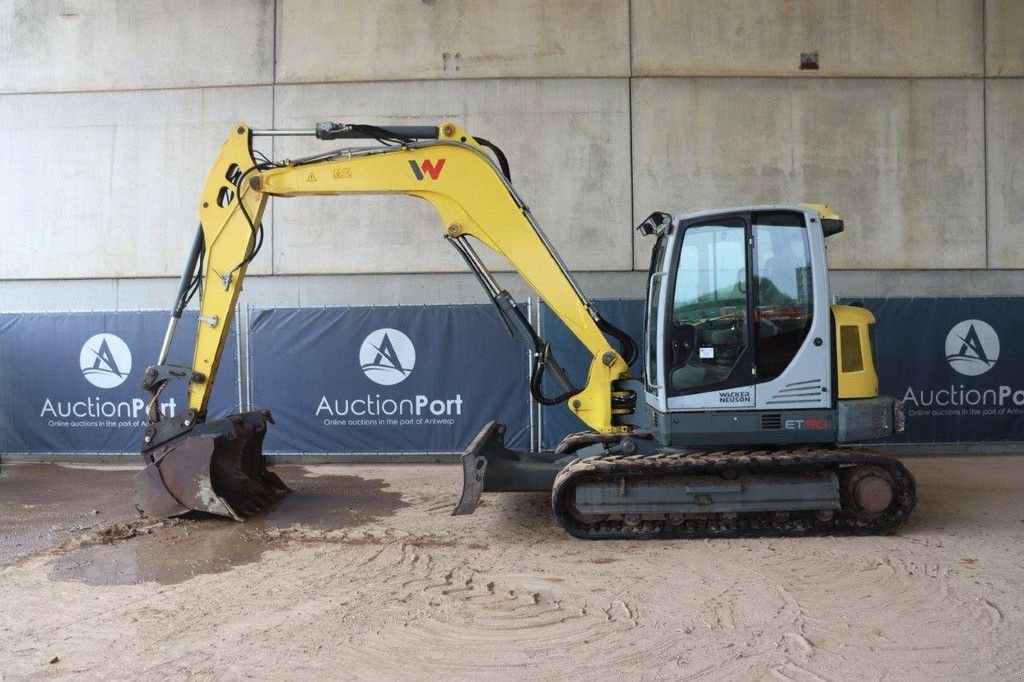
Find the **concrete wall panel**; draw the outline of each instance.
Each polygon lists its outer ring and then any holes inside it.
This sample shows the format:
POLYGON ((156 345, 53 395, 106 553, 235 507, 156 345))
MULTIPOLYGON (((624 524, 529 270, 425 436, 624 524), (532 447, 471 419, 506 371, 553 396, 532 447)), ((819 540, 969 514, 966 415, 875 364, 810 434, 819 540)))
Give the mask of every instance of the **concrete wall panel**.
MULTIPOLYGON (((39 312, 62 311, 105 310, 117 308, 117 281, 112 279, 70 280, 14 280, 0 281, 0 312, 39 312)), ((171 287, 168 300, 172 299, 174 289, 171 287)))
POLYGON ((1023 79, 1000 79, 987 81, 986 113, 988 168, 989 266, 996 268, 1024 268, 1024 183, 1024 83, 1023 79))
MULTIPOLYGON (((535 80, 492 80, 277 86, 276 125, 283 128, 310 127, 317 121, 358 122, 381 124, 434 124, 450 119, 502 147, 509 158, 514 184, 570 267, 581 269, 627 269, 631 268, 628 85, 626 79, 535 80)), ((277 273, 446 272, 464 270, 465 264, 443 240, 442 226, 433 207, 422 200, 405 197, 338 197, 277 199, 274 203, 274 266, 277 273)), ((276 158, 292 158, 332 148, 322 142, 301 138, 279 138, 274 145, 276 158)))
POLYGON ((271 124, 271 87, 0 96, 0 206, 4 206, 3 247, 0 251, 0 279, 172 276, 180 271, 195 229, 199 194, 213 159, 235 123, 244 120, 258 126, 271 124))
POLYGON ((516 2, 494 2, 486 0, 438 0, 419 2, 412 0, 278 0, 278 83, 459 78, 629 76, 628 0, 520 0, 516 2))
POLYGON ((951 76, 982 75, 982 0, 728 0, 633 0, 632 9, 633 76, 951 76), (817 51, 820 70, 800 71, 800 53, 817 51))
POLYGON ((986 0, 986 75, 990 77, 1024 76, 1024 3, 1020 0, 986 0))
POLYGON ((225 0, 183 3, 172 0, 11 0, 0 4, 0 92, 40 92, 158 88, 256 84, 271 84, 273 77, 273 0, 225 0))
MULTIPOLYGON (((634 203, 637 220, 654 210, 698 209, 757 203, 825 202, 837 208, 847 220, 847 232, 829 240, 832 267, 869 269, 985 267, 983 124, 981 82, 976 80, 800 79, 641 79, 634 82, 633 111, 634 203)), ((635 266, 647 268, 651 242, 638 237, 635 266)))

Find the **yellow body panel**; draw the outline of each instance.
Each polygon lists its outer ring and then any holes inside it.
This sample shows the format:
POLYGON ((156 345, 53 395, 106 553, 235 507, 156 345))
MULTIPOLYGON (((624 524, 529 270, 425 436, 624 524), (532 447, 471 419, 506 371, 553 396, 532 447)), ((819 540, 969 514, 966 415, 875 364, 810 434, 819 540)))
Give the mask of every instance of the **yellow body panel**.
POLYGON ((216 202, 232 173, 243 172, 242 200, 256 225, 270 196, 400 193, 428 200, 439 212, 444 235, 453 238, 468 234, 506 258, 594 356, 585 388, 568 402, 571 410, 590 427, 603 433, 626 432, 629 428, 612 424, 612 381, 630 376, 627 364, 599 330, 586 301, 582 299, 503 176, 469 134, 450 123, 441 126, 441 139, 313 163, 273 168, 261 172, 254 169, 248 128, 240 125, 225 144, 204 189, 201 214, 207 251, 201 315, 218 317, 216 328, 200 322, 193 368, 211 378, 206 383, 190 385, 189 406, 202 412, 206 406, 245 270, 240 267, 225 288, 220 279, 245 258, 252 246, 253 231, 235 200, 221 208, 216 202))
POLYGON ((869 326, 875 323, 875 318, 871 312, 861 307, 840 305, 831 306, 834 319, 836 345, 835 350, 838 384, 838 399, 872 398, 879 395, 879 383, 874 361, 869 326))
POLYGON ((823 220, 842 220, 842 218, 836 210, 826 204, 808 203, 800 203, 799 207, 817 212, 823 220))

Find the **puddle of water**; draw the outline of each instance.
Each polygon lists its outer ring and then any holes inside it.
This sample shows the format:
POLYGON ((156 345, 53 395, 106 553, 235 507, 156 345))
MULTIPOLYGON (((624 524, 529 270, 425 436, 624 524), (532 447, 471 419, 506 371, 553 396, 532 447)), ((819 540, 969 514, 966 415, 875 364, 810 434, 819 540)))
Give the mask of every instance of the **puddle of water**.
POLYGON ((86 529, 134 519, 138 516, 132 500, 131 485, 133 471, 110 467, 98 467, 86 469, 73 469, 57 464, 12 463, 0 463, 0 566, 7 564, 76 536, 86 529))
POLYGON ((178 583, 199 575, 226 571, 235 566, 256 561, 264 552, 278 543, 263 531, 299 525, 326 530, 358 525, 391 515, 406 504, 401 500, 400 493, 385 490, 385 482, 379 479, 367 480, 352 475, 304 477, 302 467, 275 467, 274 469, 294 491, 266 513, 240 523, 225 519, 207 517, 172 521, 148 534, 74 550, 56 561, 50 579, 60 581, 79 581, 94 585, 121 585, 153 581, 163 584, 178 583))
POLYGON ((112 471, 129 471, 137 473, 143 470, 144 464, 111 464, 107 463, 95 464, 76 462, 62 462, 55 465, 63 468, 75 470, 83 470, 107 472, 112 471))

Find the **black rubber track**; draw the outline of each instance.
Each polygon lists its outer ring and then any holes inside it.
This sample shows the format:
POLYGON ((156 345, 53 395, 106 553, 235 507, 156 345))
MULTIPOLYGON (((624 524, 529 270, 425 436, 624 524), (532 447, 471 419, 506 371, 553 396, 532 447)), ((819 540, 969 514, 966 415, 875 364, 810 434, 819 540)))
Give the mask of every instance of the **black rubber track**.
POLYGON ((768 452, 733 451, 673 453, 639 456, 608 455, 577 459, 562 469, 555 480, 552 493, 552 506, 557 521, 571 535, 584 539, 684 539, 830 535, 885 535, 904 522, 916 504, 915 482, 909 471, 897 460, 873 453, 821 448, 802 448, 768 452), (572 513, 575 485, 581 478, 606 480, 617 484, 622 479, 682 476, 763 475, 797 475, 835 471, 840 479, 842 508, 828 521, 819 520, 813 511, 793 511, 786 514, 769 513, 705 514, 676 523, 666 520, 643 520, 633 525, 612 517, 593 523, 584 522, 572 513), (861 466, 878 466, 890 475, 894 484, 893 501, 887 509, 877 514, 860 513, 846 497, 842 483, 846 475, 861 466))

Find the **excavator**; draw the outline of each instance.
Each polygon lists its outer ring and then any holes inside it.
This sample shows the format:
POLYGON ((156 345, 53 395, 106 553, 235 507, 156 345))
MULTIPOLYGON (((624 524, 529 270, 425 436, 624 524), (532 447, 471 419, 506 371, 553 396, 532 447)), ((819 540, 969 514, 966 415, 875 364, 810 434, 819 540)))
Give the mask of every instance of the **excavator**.
POLYGON ((430 201, 440 216, 444 239, 461 255, 512 334, 521 338, 532 352, 531 394, 542 405, 565 404, 588 428, 565 437, 553 451, 523 452, 504 446, 505 424, 487 422, 462 455, 463 491, 453 514, 472 514, 485 492, 550 491, 554 519, 573 536, 588 539, 648 539, 889 533, 907 518, 916 502, 914 478, 898 460, 847 445, 887 437, 904 429, 903 403, 879 393, 871 336, 872 314, 861 306, 832 305, 825 240, 845 229, 839 213, 823 204, 753 206, 689 213, 654 212, 636 228, 654 241, 647 284, 643 346, 603 318, 584 294, 512 184, 507 158, 498 146, 447 121, 437 126, 381 126, 324 122, 308 130, 254 130, 241 123, 229 135, 210 172, 200 200, 199 224, 179 285, 157 364, 147 369, 141 385, 151 396, 141 451, 146 467, 135 479, 137 508, 147 516, 173 516, 195 511, 245 520, 286 496, 290 489, 268 469, 261 446, 272 415, 264 409, 208 421, 207 406, 246 271, 262 246, 262 216, 270 197, 398 193, 430 201), (512 297, 492 276, 475 248, 479 243, 504 257, 580 341, 590 357, 586 382, 577 386, 512 297), (253 149, 253 139, 274 134, 360 142, 303 158, 273 161, 253 149), (168 365, 168 352, 181 314, 197 292, 202 292, 191 365, 168 365), (187 381, 188 409, 173 417, 160 414, 159 395, 172 381, 187 381), (635 377, 629 367, 642 351, 642 370, 635 377))

